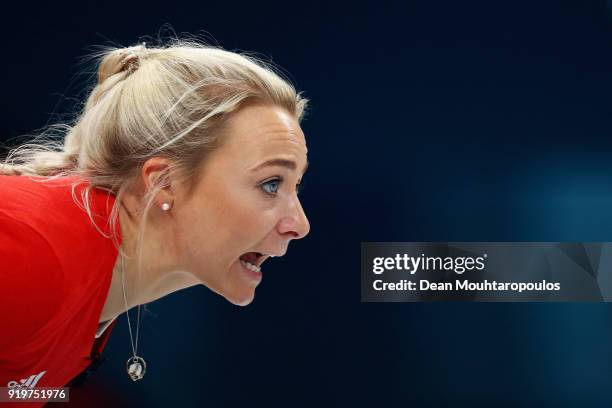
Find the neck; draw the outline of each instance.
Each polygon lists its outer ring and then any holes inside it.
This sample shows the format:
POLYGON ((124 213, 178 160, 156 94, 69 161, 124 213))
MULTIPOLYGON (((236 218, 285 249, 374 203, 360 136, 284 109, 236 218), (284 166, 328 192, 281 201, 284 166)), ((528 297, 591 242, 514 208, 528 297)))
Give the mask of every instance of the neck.
POLYGON ((173 292, 196 285, 200 283, 193 275, 181 269, 175 259, 173 246, 166 239, 170 234, 152 220, 151 225, 147 225, 145 238, 143 238, 141 267, 139 272, 139 255, 136 244, 139 230, 133 216, 121 204, 119 212, 122 242, 121 249, 128 256, 123 256, 119 251, 114 268, 110 288, 101 314, 99 318, 99 322, 107 321, 136 306, 154 301, 173 292), (123 294, 122 274, 125 284, 125 299, 123 294))

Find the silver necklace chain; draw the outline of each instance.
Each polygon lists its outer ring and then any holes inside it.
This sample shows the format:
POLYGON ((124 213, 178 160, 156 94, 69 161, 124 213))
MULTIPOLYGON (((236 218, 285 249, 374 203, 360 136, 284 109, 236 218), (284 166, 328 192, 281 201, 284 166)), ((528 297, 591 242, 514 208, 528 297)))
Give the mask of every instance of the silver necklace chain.
POLYGON ((137 323, 136 336, 136 341, 134 342, 132 334, 131 325, 128 309, 128 305, 126 295, 124 273, 124 264, 123 257, 121 254, 121 261, 122 268, 121 272, 122 274, 122 279, 123 293, 129 330, 129 333, 134 357, 137 357, 137 351, 139 334, 140 316, 140 305, 138 305, 137 323))

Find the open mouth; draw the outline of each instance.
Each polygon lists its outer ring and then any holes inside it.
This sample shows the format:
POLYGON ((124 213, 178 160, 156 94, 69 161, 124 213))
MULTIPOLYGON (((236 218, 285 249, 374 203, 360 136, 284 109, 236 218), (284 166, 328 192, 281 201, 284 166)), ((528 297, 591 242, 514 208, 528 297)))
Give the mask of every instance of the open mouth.
POLYGON ((248 252, 239 257, 240 261, 244 267, 252 271, 257 272, 261 272, 261 265, 265 259, 266 256, 264 254, 256 252, 248 252))

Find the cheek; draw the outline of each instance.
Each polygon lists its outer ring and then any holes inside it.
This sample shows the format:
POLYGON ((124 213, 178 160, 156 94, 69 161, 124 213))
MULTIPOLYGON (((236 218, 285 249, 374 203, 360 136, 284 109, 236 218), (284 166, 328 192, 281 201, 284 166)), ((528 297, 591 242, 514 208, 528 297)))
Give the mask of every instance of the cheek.
MULTIPOLYGON (((232 202, 222 209, 224 222, 218 227, 226 230, 228 234, 227 238, 229 242, 237 246, 246 245, 251 246, 264 237, 270 230, 273 224, 271 213, 262 208, 255 200, 247 201, 242 201, 232 202)), ((239 249, 244 250, 244 248, 239 249)))
POLYGON ((266 207, 267 203, 256 195, 252 190, 236 188, 232 189, 217 185, 211 185, 211 187, 200 193, 199 197, 212 197, 208 199, 193 200, 188 209, 193 214, 187 217, 183 223, 186 228, 191 230, 192 237, 198 236, 201 242, 203 241, 210 250, 234 256, 236 251, 241 251, 256 244, 255 240, 262 239, 274 226, 273 211, 266 207))
POLYGON ((218 227, 220 231, 223 231, 223 242, 225 242, 225 250, 229 250, 233 257, 240 255, 246 251, 258 249, 262 251, 267 248, 262 248, 262 244, 270 235, 274 230, 278 212, 274 209, 265 207, 270 205, 264 200, 251 197, 250 200, 238 200, 226 203, 224 207, 219 210, 223 213, 221 219, 223 220, 218 227))
POLYGON ((277 201, 266 197, 252 185, 251 181, 246 182, 242 179, 233 177, 229 171, 218 170, 215 174, 227 174, 225 178, 205 177, 186 204, 185 215, 181 222, 181 227, 188 231, 184 236, 189 241, 196 241, 201 255, 209 255, 214 254, 214 258, 224 263, 231 261, 239 252, 254 248, 274 229, 277 216, 277 201))

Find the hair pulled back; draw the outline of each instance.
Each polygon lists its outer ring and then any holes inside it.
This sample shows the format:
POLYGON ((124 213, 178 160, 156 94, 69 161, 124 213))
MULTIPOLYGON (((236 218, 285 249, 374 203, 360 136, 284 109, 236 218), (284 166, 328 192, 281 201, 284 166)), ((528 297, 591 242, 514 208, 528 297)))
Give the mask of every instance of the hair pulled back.
MULTIPOLYGON (((97 226, 89 204, 92 189, 97 188, 111 192, 117 197, 109 221, 112 238, 119 249, 115 228, 122 196, 137 179, 143 164, 151 157, 160 156, 170 159, 173 164, 172 170, 190 189, 197 181, 198 169, 209 154, 221 145, 223 137, 222 127, 229 114, 239 108, 242 102, 252 99, 270 103, 284 108, 301 121, 307 102, 272 66, 253 56, 232 52, 191 40, 175 40, 168 44, 150 48, 143 44, 125 48, 106 47, 94 56, 98 64, 96 83, 73 122, 51 125, 33 142, 23 144, 10 151, 4 161, 0 161, 0 174, 32 176, 39 176, 43 182, 69 176, 78 176, 78 180, 88 182, 79 199, 75 193, 76 181, 73 185, 73 197, 78 205, 86 211, 95 227, 104 234, 97 226), (61 141, 50 139, 44 140, 46 133, 59 133, 61 141)), ((165 186, 162 179, 142 197, 142 221, 144 220, 157 192, 165 186)), ((141 222, 140 243, 146 222, 141 222)))

